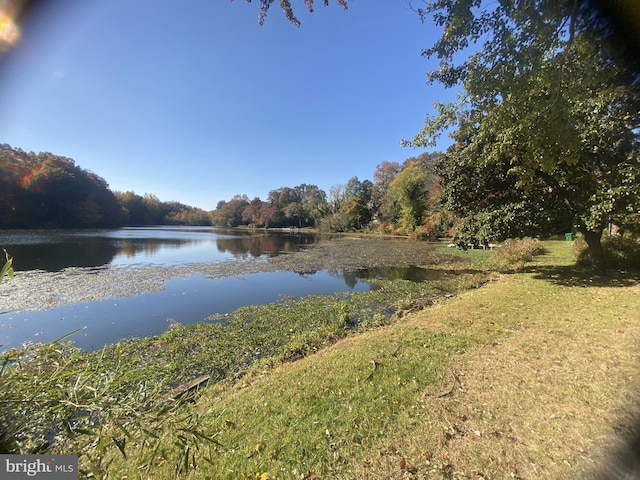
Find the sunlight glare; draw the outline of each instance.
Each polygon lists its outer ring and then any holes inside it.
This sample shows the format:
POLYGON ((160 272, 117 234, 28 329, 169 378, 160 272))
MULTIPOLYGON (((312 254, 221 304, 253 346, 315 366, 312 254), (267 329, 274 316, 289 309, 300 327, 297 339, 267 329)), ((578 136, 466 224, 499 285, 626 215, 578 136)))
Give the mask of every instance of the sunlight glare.
POLYGON ((7 49, 16 43, 20 37, 20 29, 16 24, 13 17, 5 11, 0 11, 0 51, 4 52, 7 49))

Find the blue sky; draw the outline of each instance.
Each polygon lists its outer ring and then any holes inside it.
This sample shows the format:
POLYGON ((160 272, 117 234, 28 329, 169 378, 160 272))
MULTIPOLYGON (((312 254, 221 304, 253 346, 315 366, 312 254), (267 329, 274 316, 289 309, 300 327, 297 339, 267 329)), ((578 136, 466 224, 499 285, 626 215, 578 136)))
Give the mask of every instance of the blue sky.
MULTIPOLYGON (((25 24, 19 43, 1 60, 0 71, 0 142, 29 151, 46 151, 73 158, 78 165, 103 177, 113 190, 155 194, 163 201, 175 200, 209 210, 238 193, 265 200, 270 189, 314 183, 326 191, 354 176, 371 180, 376 165, 383 161, 400 161, 423 152, 400 147, 399 140, 416 134, 436 100, 451 100, 455 93, 426 83, 426 72, 437 66, 437 60, 422 59, 420 53, 440 36, 440 30, 430 23, 421 24, 406 0, 353 0, 345 13, 333 0, 327 8, 318 0, 315 13, 307 14, 303 2, 295 2, 302 26, 298 29, 285 19, 276 1, 262 27, 257 24, 257 1, 250 5, 241 0, 191 0, 185 3, 172 0, 59 0, 25 24)), ((450 139, 444 138, 437 149, 445 149, 450 139)))

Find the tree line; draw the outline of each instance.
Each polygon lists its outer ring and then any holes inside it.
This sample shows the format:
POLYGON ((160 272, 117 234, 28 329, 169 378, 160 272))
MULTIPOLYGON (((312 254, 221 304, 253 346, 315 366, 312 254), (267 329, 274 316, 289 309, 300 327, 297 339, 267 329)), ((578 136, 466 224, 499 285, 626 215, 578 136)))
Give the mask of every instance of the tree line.
POLYGON ((162 202, 153 194, 138 195, 133 192, 112 192, 103 178, 78 166, 72 159, 47 152, 33 153, 3 143, 0 147, 0 228, 110 228, 115 227, 167 224, 210 225, 209 215, 206 211, 177 202, 162 202))
POLYGON ((440 153, 425 153, 417 157, 410 157, 402 163, 385 161, 376 166, 372 181, 354 176, 345 183, 331 187, 328 193, 314 184, 302 184, 293 187, 285 186, 271 190, 266 200, 240 195, 219 202, 214 211, 207 211, 177 202, 163 202, 152 194, 139 195, 134 192, 112 192, 103 178, 78 166, 74 160, 46 152, 35 154, 5 144, 0 146, 0 228, 99 228, 166 224, 189 225, 211 225, 228 228, 244 226, 256 228, 316 228, 329 232, 342 232, 368 229, 393 234, 414 234, 422 238, 433 238, 447 235, 454 223, 453 217, 440 207, 438 200, 441 187, 433 168, 440 153))
POLYGON ((238 195, 227 201, 220 201, 211 215, 212 224, 223 227, 251 226, 260 228, 285 227, 313 227, 330 232, 342 232, 369 229, 393 234, 416 235, 425 238, 434 238, 447 235, 453 224, 453 217, 441 208, 438 202, 440 187, 438 179, 432 168, 440 153, 425 153, 417 157, 410 157, 402 163, 385 161, 376 166, 372 181, 354 176, 345 183, 330 187, 329 194, 315 185, 302 184, 294 187, 285 186, 270 191, 266 200, 255 198, 251 200, 245 195, 238 195))

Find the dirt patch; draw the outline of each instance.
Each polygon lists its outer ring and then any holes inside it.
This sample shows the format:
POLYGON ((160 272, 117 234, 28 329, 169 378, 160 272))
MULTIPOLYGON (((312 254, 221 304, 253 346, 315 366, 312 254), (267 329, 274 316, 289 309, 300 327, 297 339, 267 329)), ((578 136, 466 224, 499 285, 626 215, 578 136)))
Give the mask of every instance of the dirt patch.
POLYGON ((322 270, 342 270, 351 271, 363 268, 423 265, 456 261, 455 256, 447 260, 435 254, 433 244, 400 240, 340 238, 329 240, 324 240, 296 252, 274 256, 216 263, 194 263, 168 267, 140 265, 96 268, 70 268, 57 272, 33 271, 17 272, 13 280, 0 283, 0 310, 48 309, 71 303, 95 301, 107 298, 120 298, 158 291, 164 288, 164 282, 172 278, 198 273, 215 278, 230 277, 255 273, 280 271, 311 272, 322 270))

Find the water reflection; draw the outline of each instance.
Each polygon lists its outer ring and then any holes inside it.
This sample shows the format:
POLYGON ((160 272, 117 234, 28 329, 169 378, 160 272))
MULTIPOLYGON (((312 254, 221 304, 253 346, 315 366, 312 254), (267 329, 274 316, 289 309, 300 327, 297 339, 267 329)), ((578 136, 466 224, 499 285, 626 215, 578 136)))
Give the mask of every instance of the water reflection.
POLYGON ((98 267, 102 266, 141 263, 150 263, 158 265, 171 265, 190 262, 216 262, 233 259, 239 260, 264 256, 272 256, 285 252, 293 252, 316 241, 316 236, 296 233, 259 233, 218 229, 207 227, 168 227, 135 227, 111 230, 45 231, 0 231, 0 246, 6 248, 14 259, 14 270, 36 270, 57 271, 70 267, 98 267))
POLYGON ((147 256, 152 256, 158 253, 161 248, 169 248, 178 249, 184 246, 197 243, 197 240, 181 239, 143 239, 136 238, 132 239, 124 239, 116 243, 118 252, 116 254, 131 258, 142 255, 147 256))
POLYGON ((62 237, 58 240, 51 238, 43 239, 43 243, 10 243, 6 241, 0 241, 2 246, 6 249, 13 258, 13 266, 16 271, 35 270, 58 271, 68 267, 95 267, 109 264, 118 252, 118 246, 105 242, 99 238, 88 238, 81 241, 70 237, 62 237))
POLYGON ((245 259, 249 257, 274 256, 280 253, 293 252, 298 251, 301 246, 311 244, 315 241, 315 237, 311 235, 266 234, 260 234, 256 235, 235 237, 221 237, 216 240, 216 246, 220 252, 228 252, 238 259, 245 259))
MULTIPOLYGON (((77 346, 90 349, 125 338, 153 335, 166 330, 169 319, 185 324, 200 321, 216 313, 223 314, 242 306, 273 302, 285 296, 295 297, 349 291, 365 291, 371 288, 373 279, 402 279, 416 281, 436 279, 442 272, 412 266, 361 269, 356 271, 326 271, 270 272, 216 280, 199 274, 167 280, 164 290, 125 298, 115 298, 69 305, 45 311, 22 311, 4 313, 0 318, 0 350, 19 345, 26 341, 51 341, 79 328, 86 327, 81 333, 73 336, 77 346)), ((99 267, 104 265, 139 264, 175 265, 181 263, 201 263, 252 258, 296 251, 316 241, 314 236, 285 232, 278 234, 222 230, 207 228, 154 227, 93 231, 0 232, 0 246, 4 246, 14 258, 16 270, 43 270, 56 271, 69 267, 99 267)))

